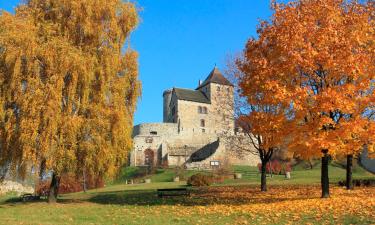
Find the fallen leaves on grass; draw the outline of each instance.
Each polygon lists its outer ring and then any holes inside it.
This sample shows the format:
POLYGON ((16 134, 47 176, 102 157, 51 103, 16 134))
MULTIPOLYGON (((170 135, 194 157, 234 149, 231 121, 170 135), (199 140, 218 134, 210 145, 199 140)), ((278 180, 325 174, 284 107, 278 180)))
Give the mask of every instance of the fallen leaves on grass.
MULTIPOLYGON (((266 193, 258 191, 257 189, 249 187, 215 187, 203 188, 195 191, 190 198, 186 200, 185 204, 173 206, 173 211, 179 214, 188 216, 192 214, 205 215, 220 214, 226 216, 230 216, 236 214, 246 215, 250 217, 258 218, 263 217, 264 221, 271 222, 278 221, 279 218, 285 218, 291 221, 299 221, 303 217, 309 216, 313 220, 319 221, 328 217, 335 221, 345 216, 355 216, 361 218, 375 220, 375 188, 360 188, 350 191, 337 187, 331 188, 331 197, 327 199, 320 199, 321 192, 318 186, 308 187, 294 186, 288 187, 274 187, 266 193)), ((171 206, 161 206, 165 208, 171 206)))

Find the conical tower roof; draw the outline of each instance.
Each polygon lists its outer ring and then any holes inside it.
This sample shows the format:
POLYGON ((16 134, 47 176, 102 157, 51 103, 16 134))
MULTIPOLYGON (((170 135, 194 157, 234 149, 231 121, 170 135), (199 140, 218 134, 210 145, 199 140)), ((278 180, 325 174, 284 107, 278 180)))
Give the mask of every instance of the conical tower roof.
POLYGON ((209 84, 210 83, 214 83, 218 84, 223 85, 233 86, 233 84, 225 78, 217 67, 215 65, 215 68, 213 69, 205 80, 197 89, 199 89, 209 84))

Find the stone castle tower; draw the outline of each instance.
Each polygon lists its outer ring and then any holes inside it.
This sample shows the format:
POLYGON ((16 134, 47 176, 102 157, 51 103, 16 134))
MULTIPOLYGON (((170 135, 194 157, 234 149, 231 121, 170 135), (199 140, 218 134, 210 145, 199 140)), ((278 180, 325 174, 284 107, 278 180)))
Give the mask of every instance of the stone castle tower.
POLYGON ((219 70, 215 67, 204 81, 200 82, 196 89, 174 88, 164 91, 163 96, 163 123, 155 123, 139 124, 133 128, 133 136, 134 148, 130 155, 129 160, 130 165, 135 166, 183 166, 187 168, 206 168, 220 167, 223 164, 229 162, 232 164, 247 165, 255 165, 259 162, 253 155, 239 156, 235 153, 231 152, 231 147, 226 145, 225 137, 231 136, 232 137, 236 136, 235 132, 234 105, 234 87, 222 74, 219 70))
POLYGON ((234 89, 232 84, 223 76, 219 70, 215 67, 203 83, 200 82, 198 86, 195 90, 178 88, 174 88, 167 90, 163 93, 163 123, 177 123, 181 132, 187 129, 194 132, 211 133, 234 132, 234 112, 233 108, 234 100, 234 89))

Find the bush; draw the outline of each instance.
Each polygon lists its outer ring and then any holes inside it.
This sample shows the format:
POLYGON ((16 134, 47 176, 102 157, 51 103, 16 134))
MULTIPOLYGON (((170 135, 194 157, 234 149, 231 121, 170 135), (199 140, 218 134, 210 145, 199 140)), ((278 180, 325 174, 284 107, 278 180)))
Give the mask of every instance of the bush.
POLYGON ((48 181, 41 181, 36 185, 35 190, 36 195, 41 196, 47 196, 49 192, 50 184, 50 182, 48 181))
MULTIPOLYGON (((82 178, 78 178, 73 174, 65 174, 61 176, 59 188, 58 193, 61 194, 78 192, 83 191, 83 180, 82 178)), ((88 176, 86 180, 86 186, 87 190, 96 188, 100 188, 104 187, 104 180, 101 178, 95 178, 88 176)), ((40 181, 38 185, 36 187, 36 194, 42 196, 47 195, 49 192, 50 184, 50 180, 46 181, 40 181)))
POLYGON ((224 179, 233 179, 233 175, 220 175, 214 174, 210 177, 213 184, 214 183, 222 183, 226 180, 224 179))
MULTIPOLYGON (((371 187, 375 186, 375 179, 353 179, 353 186, 360 187, 371 187)), ((345 180, 343 181, 339 181, 339 186, 346 186, 346 182, 345 180)))
POLYGON ((272 167, 272 172, 277 175, 280 174, 281 174, 282 169, 282 165, 279 161, 275 160, 274 159, 271 163, 272 167))
POLYGON ((211 185, 213 181, 212 178, 212 177, 199 173, 194 175, 193 175, 188 179, 187 184, 190 186, 196 186, 198 187, 203 186, 207 186, 211 185))
POLYGON ((292 171, 292 167, 291 163, 285 163, 283 168, 284 172, 284 174, 287 172, 291 172, 292 171))
MULTIPOLYGON (((75 175, 71 174, 65 174, 61 176, 61 177, 59 189, 59 194, 78 192, 83 191, 83 178, 77 178, 75 175)), ((101 177, 96 178, 89 176, 87 176, 86 181, 86 188, 87 190, 91 189, 100 188, 104 187, 104 181, 101 177)))
MULTIPOLYGON (((287 171, 288 172, 291 172, 292 168, 291 163, 287 162, 281 162, 277 160, 272 160, 271 162, 267 163, 266 168, 266 173, 271 173, 271 172, 276 175, 285 175, 287 171)), ((261 171, 261 163, 258 163, 258 167, 260 173, 261 171)))

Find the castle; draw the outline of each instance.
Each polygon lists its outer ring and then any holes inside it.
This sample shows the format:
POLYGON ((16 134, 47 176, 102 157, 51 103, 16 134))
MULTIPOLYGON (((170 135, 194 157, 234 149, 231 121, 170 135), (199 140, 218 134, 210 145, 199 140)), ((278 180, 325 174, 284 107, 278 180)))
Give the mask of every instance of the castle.
POLYGON ((155 123, 139 124, 133 128, 133 136, 134 148, 130 154, 130 165, 135 166, 182 166, 193 169, 195 168, 204 169, 219 167, 225 164, 234 164, 256 166, 260 159, 253 155, 240 155, 231 149, 231 146, 225 141, 225 137, 236 135, 235 128, 234 107, 234 85, 226 79, 219 70, 215 67, 204 81, 199 83, 198 87, 194 90, 190 89, 174 88, 164 91, 163 96, 163 123, 155 123))

